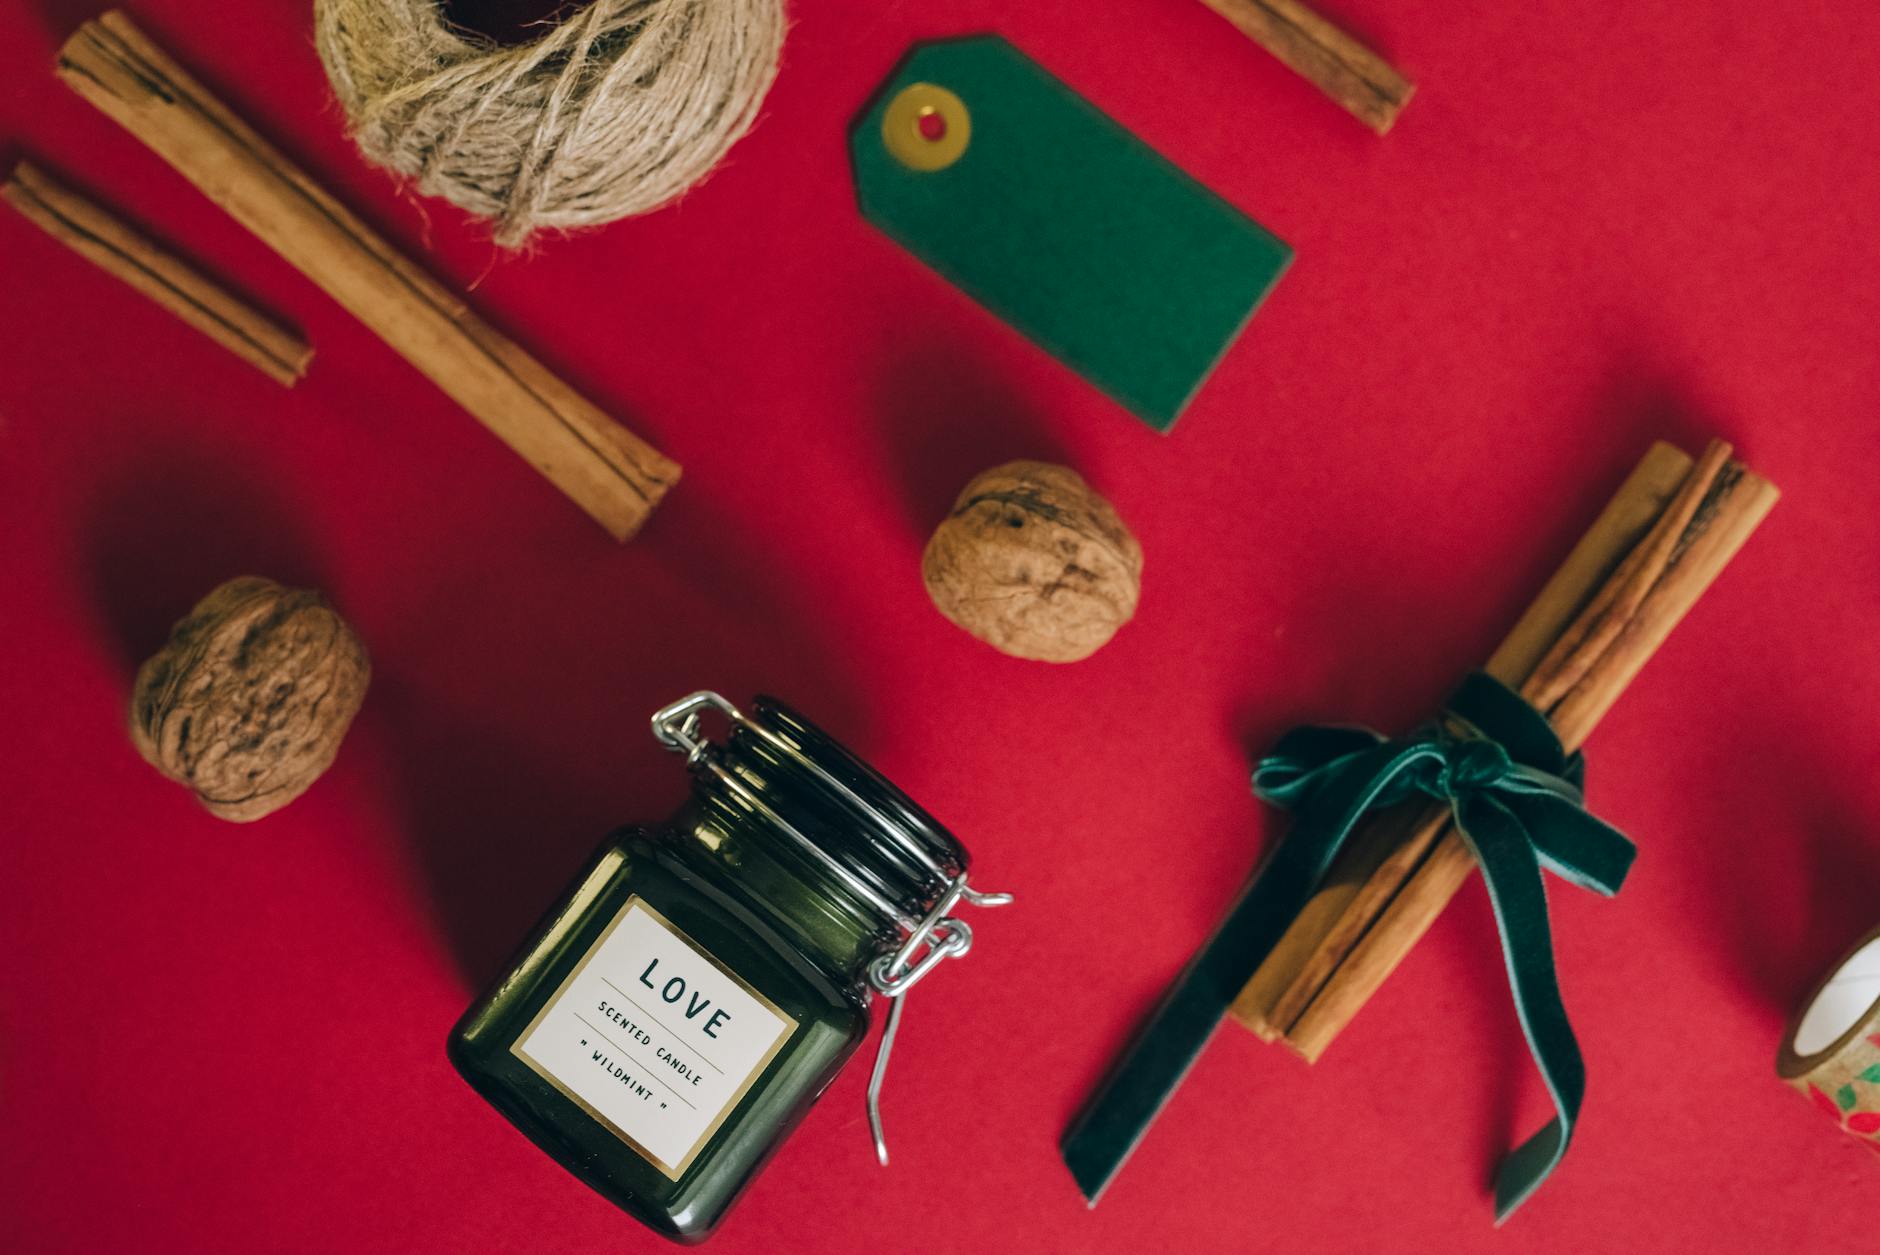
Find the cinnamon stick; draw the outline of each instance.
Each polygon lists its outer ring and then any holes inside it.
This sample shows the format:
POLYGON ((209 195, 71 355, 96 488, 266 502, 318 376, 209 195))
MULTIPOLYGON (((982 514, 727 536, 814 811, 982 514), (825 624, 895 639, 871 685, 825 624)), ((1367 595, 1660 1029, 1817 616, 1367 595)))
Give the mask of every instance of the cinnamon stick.
MULTIPOLYGON (((1407 803, 1367 819, 1352 835, 1326 881, 1237 999, 1231 1015, 1265 1040, 1283 1037, 1435 841, 1448 814, 1444 807, 1407 803)), ((1655 442, 1492 655, 1484 670, 1507 685, 1520 688, 1557 640, 1660 517, 1693 466, 1692 458, 1667 443, 1655 442)))
MULTIPOLYGON (((1728 459, 1728 445, 1713 444, 1692 470, 1662 516, 1538 664, 1521 691, 1531 701, 1542 702, 1566 749, 1575 749, 1765 517, 1779 496, 1772 484, 1728 459)), ((1441 824, 1441 837, 1394 891, 1371 895, 1357 938, 1286 1033, 1289 1042, 1309 1059, 1316 1059, 1395 968, 1467 878, 1474 865, 1466 844, 1449 824, 1441 824)))
POLYGON ((680 467, 575 392, 399 253, 232 113, 140 32, 124 13, 115 10, 82 25, 61 50, 57 72, 74 90, 136 136, 363 322, 619 539, 633 536, 680 474, 680 467))
POLYGON ((1207 5, 1379 135, 1387 133, 1415 90, 1414 85, 1380 56, 1298 0, 1202 0, 1207 5))
POLYGON ((1713 440, 1647 535, 1536 667, 1522 688, 1523 696, 1538 709, 1550 715, 1582 683, 1638 613, 1648 593, 1663 576, 1677 549, 1729 459, 1729 445, 1713 440))
POLYGON ((140 292, 283 385, 291 388, 305 373, 313 351, 304 340, 108 210, 67 187, 28 162, 21 161, 0 189, 0 196, 49 235, 140 292))

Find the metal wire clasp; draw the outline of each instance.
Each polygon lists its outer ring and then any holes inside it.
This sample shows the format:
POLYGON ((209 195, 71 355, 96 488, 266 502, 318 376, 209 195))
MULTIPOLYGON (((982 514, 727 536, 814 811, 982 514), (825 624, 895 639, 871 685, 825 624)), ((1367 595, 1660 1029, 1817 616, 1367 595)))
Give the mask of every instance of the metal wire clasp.
POLYGON ((701 714, 708 709, 718 711, 735 725, 743 726, 747 722, 741 711, 725 698, 713 692, 701 691, 689 695, 655 712, 651 719, 651 727, 656 740, 668 748, 686 755, 688 763, 695 761, 704 751, 706 744, 700 737, 701 714))
POLYGON ((1013 902, 1011 893, 982 893, 970 888, 963 873, 952 881, 947 890, 896 951, 878 956, 868 967, 869 986, 892 1002, 866 1093, 866 1107, 878 1160, 884 1168, 889 1161, 879 1102, 907 991, 946 959, 962 957, 971 949, 973 932, 968 924, 947 914, 961 901, 980 907, 997 907, 1013 902))

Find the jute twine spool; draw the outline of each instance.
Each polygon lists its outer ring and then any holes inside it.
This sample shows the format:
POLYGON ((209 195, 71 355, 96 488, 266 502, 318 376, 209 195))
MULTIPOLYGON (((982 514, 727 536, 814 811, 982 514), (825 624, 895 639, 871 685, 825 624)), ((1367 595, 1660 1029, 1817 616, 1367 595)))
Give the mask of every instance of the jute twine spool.
POLYGON ((782 0, 596 0, 531 43, 509 47, 450 24, 439 0, 315 0, 316 38, 320 55, 360 147, 370 159, 414 180, 418 188, 494 221, 497 242, 515 247, 541 228, 573 229, 602 223, 662 206, 698 182, 751 126, 777 69, 783 33, 782 0))

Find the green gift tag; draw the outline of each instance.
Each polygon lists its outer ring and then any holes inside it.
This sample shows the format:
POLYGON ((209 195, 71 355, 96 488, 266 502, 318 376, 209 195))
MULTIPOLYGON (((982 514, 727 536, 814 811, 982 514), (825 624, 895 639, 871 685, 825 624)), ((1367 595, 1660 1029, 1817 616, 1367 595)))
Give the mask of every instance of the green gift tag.
POLYGON ((917 45, 852 129, 850 144, 862 214, 934 270, 1153 426, 1166 432, 1292 259, 1288 246, 1150 148, 1000 37, 980 36, 917 45))

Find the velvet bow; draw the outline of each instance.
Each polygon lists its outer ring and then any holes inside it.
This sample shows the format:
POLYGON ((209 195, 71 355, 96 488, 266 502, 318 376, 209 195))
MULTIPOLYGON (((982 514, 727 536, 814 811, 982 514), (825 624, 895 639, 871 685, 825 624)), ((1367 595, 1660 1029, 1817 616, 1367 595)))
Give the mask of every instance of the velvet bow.
POLYGON ((1513 1151, 1503 1163, 1497 1177, 1497 1223, 1505 1219, 1540 1186, 1565 1153, 1585 1092, 1585 1068, 1558 989, 1541 867, 1576 885, 1610 896, 1619 890, 1636 852, 1629 839, 1585 810, 1581 788, 1585 764, 1579 754, 1567 756, 1547 719, 1509 688, 1483 673, 1471 675, 1447 705, 1446 717, 1405 738, 1389 740, 1367 729, 1307 726, 1288 733, 1254 771, 1253 784, 1261 798, 1300 813, 1274 862, 1325 871, 1363 814, 1421 794, 1449 804, 1459 833, 1477 858, 1490 896, 1520 1023, 1558 1114, 1549 1124, 1513 1151))

